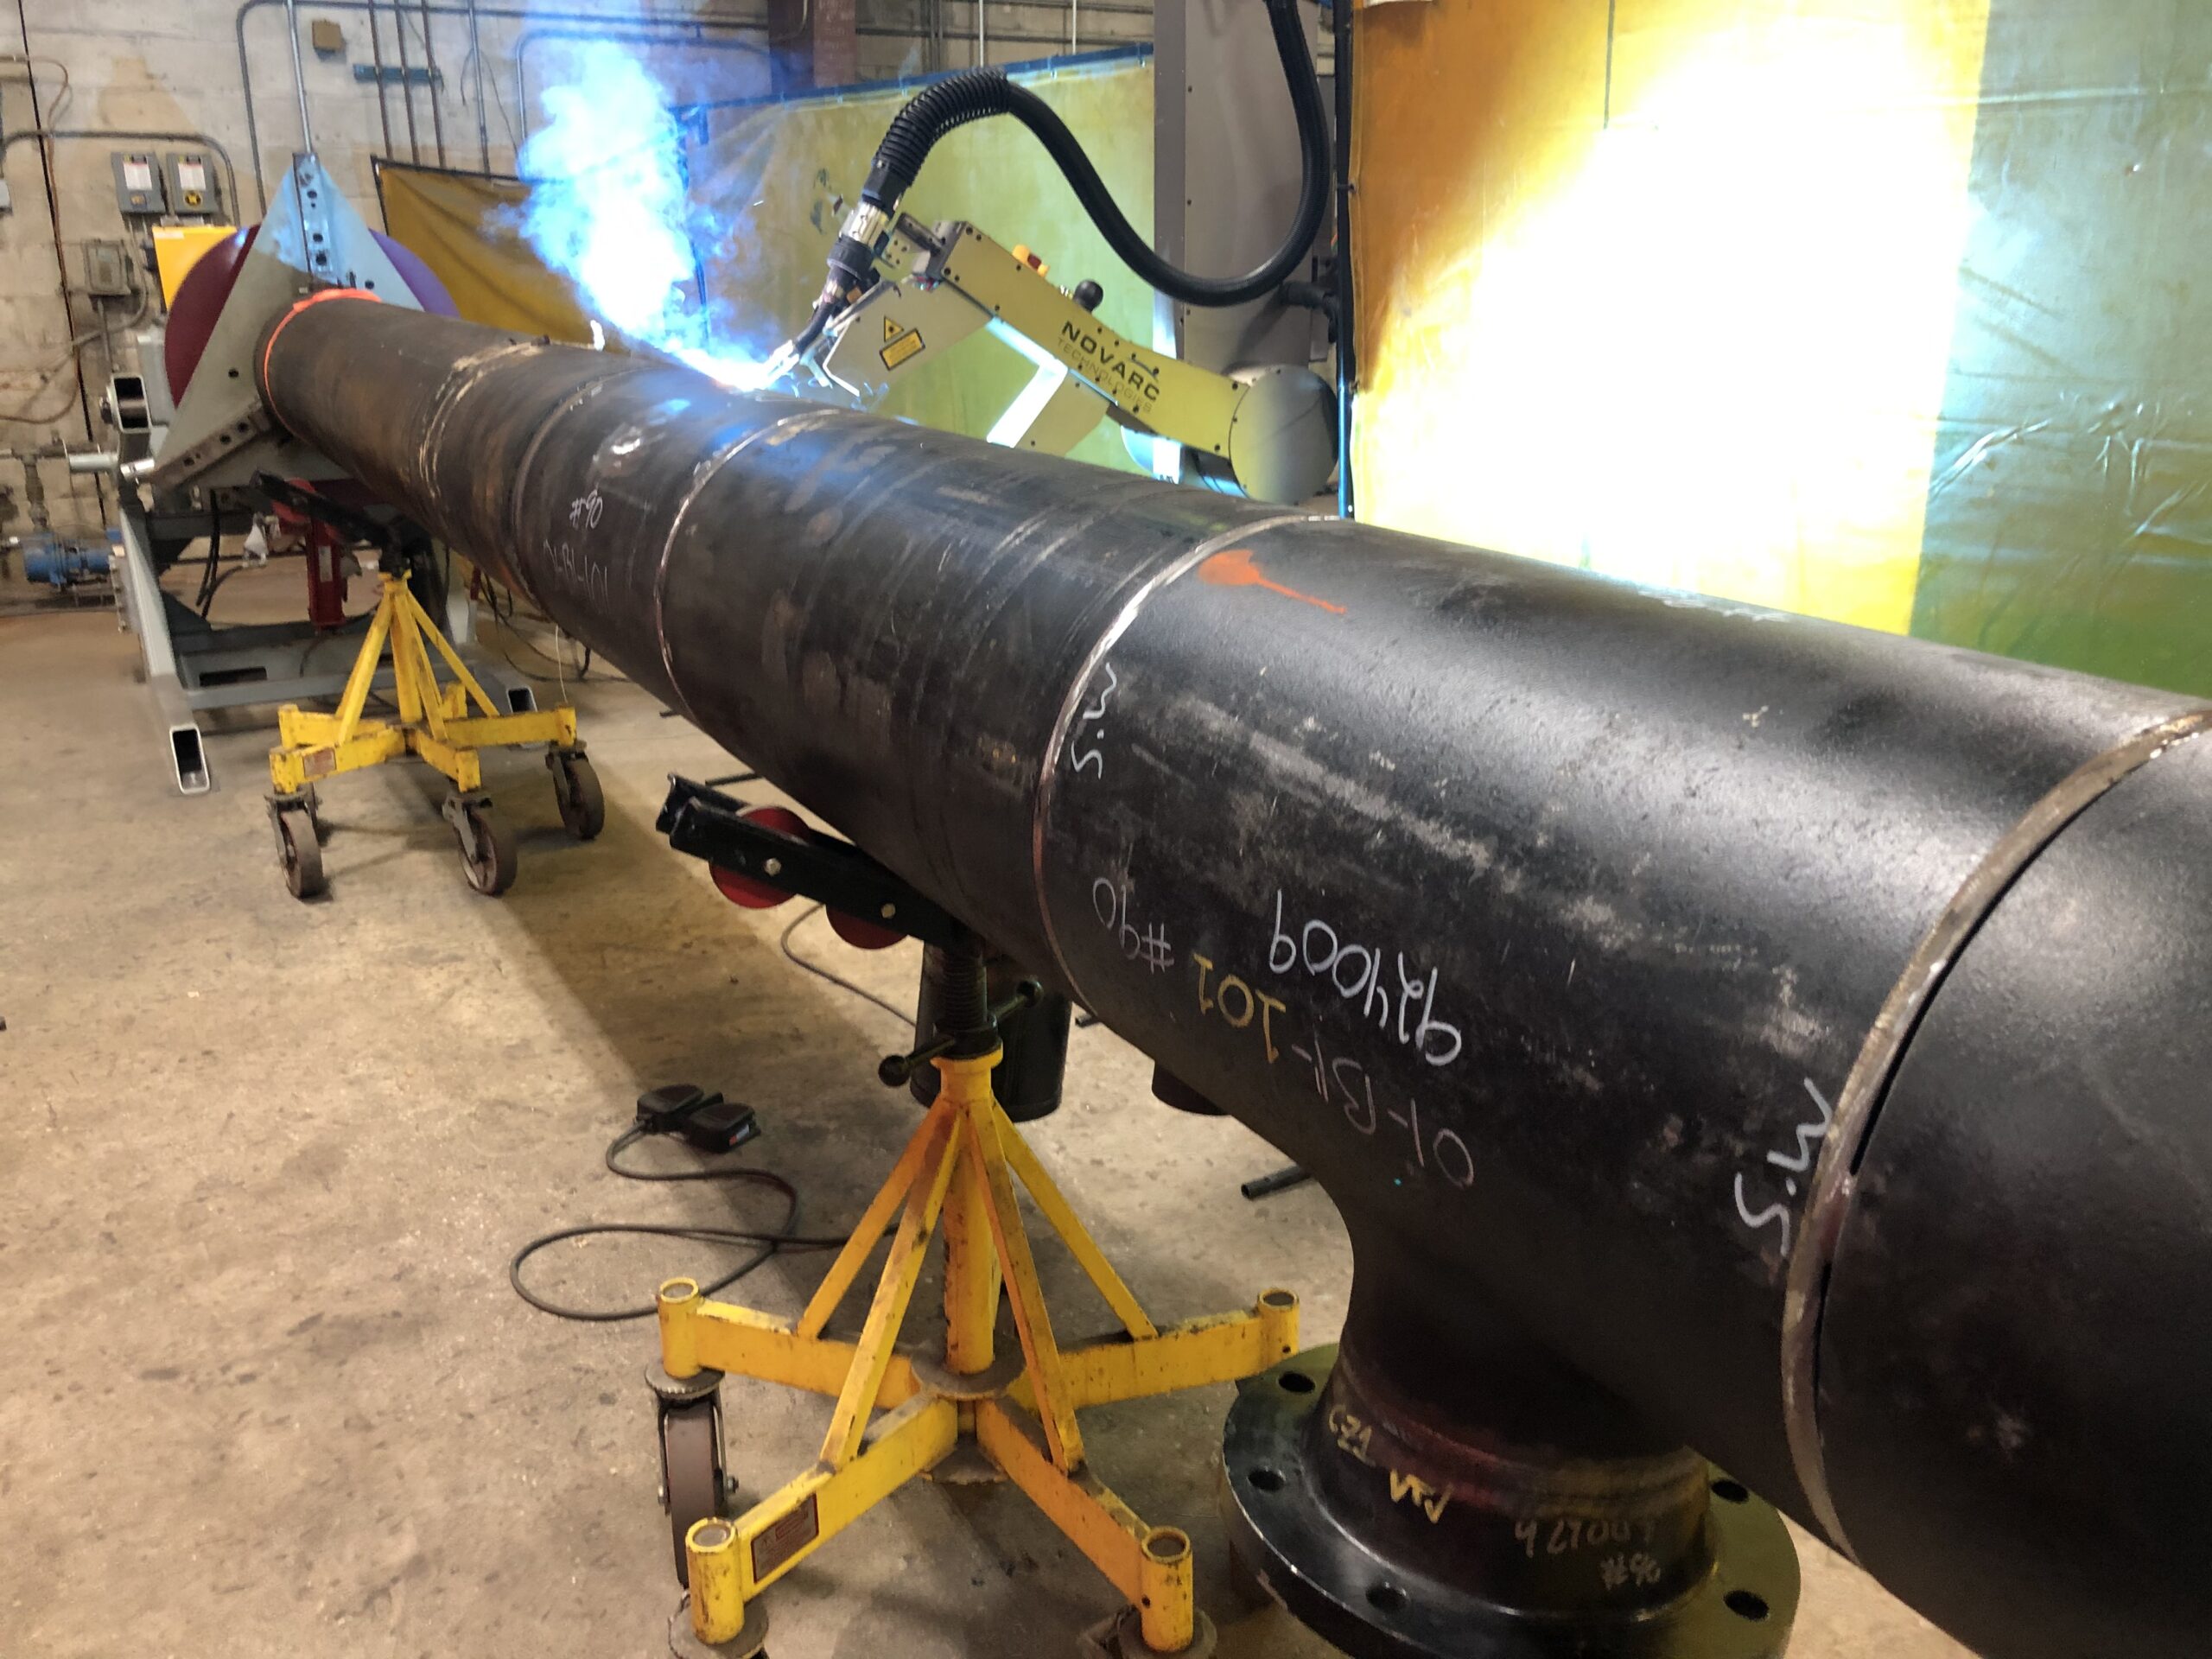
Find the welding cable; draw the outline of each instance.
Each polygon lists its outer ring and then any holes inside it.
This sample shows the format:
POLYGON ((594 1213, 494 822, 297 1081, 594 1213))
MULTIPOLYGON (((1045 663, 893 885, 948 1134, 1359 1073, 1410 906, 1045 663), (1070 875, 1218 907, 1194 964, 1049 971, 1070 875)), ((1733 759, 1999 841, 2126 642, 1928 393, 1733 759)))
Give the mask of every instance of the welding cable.
POLYGON ((531 1306, 557 1318, 576 1322, 615 1323, 655 1317, 657 1305, 603 1310, 580 1308, 557 1303, 532 1290, 523 1281, 522 1268, 531 1257, 553 1244, 577 1238, 611 1235, 638 1235, 712 1244, 752 1245, 757 1247, 732 1269, 701 1286, 702 1295, 712 1295, 748 1274, 780 1251, 838 1249, 847 1242, 843 1236, 809 1236, 796 1232, 801 1204, 798 1190, 786 1178, 770 1171, 740 1166, 663 1172, 638 1170, 620 1164, 620 1154, 652 1130, 635 1123, 610 1142, 602 1159, 607 1169, 622 1179, 650 1182, 730 1182, 765 1187, 785 1198, 782 1220, 773 1229, 741 1229, 690 1224, 593 1223, 553 1230, 528 1241, 511 1260, 508 1277, 516 1294, 531 1306))
MULTIPOLYGON (((111 339, 117 326, 106 321, 104 310, 101 324, 72 337, 61 354, 38 372, 39 376, 22 401, 13 408, 0 413, 0 423, 16 425, 50 425, 70 413, 75 400, 75 392, 58 409, 51 412, 33 412, 30 405, 62 375, 74 366, 80 353, 93 342, 111 339)), ((143 296, 137 309, 120 326, 127 330, 143 321, 149 308, 143 296)))
MULTIPOLYGON (((496 650, 514 672, 536 684, 564 684, 567 673, 574 672, 580 684, 590 679, 594 658, 591 646, 584 645, 580 666, 537 645, 515 623, 520 609, 513 594, 509 592, 505 612, 501 611, 496 584, 480 582, 481 572, 472 577, 471 594, 487 607, 504 635, 556 670, 552 677, 523 669, 504 642, 495 642, 496 650)), ((610 672, 601 667, 600 683, 635 683, 626 676, 610 672)), ((531 620, 544 620, 556 628, 557 645, 558 625, 535 610, 527 613, 531 620)))
POLYGON ((835 313, 868 287, 901 200, 936 143, 961 124, 997 115, 1012 115, 1039 140, 1116 256, 1154 289, 1187 304, 1211 307, 1237 305, 1270 295, 1310 251, 1327 207, 1332 175, 1329 131, 1316 72, 1294 0, 1265 0, 1295 113, 1302 156, 1300 200, 1291 228, 1281 245, 1256 268, 1241 277, 1205 277, 1179 269, 1156 252, 1125 217, 1072 131, 1036 93, 1012 81, 1001 67, 979 67, 958 73, 924 88, 897 113, 881 141, 858 206, 848 219, 830 254, 829 279, 807 327, 792 346, 803 356, 835 313))

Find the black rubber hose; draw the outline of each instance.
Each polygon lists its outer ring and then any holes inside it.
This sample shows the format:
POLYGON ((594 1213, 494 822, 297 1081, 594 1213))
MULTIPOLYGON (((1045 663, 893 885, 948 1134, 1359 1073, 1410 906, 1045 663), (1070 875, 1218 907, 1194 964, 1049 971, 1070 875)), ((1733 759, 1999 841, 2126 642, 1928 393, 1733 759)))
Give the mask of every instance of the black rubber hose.
POLYGON ((1116 256, 1154 289, 1185 303, 1212 307, 1243 303, 1273 293, 1311 249, 1328 206, 1332 167, 1326 119, 1318 79, 1294 0, 1268 0, 1271 27, 1289 86, 1303 153, 1300 196, 1292 227, 1282 244, 1256 269, 1239 277, 1205 277, 1180 270, 1160 257, 1126 219, 1072 131, 1042 99, 996 67, 966 70, 923 89, 894 117, 879 148, 861 200, 892 214, 937 142, 955 128, 992 115, 1011 115, 1031 130, 1049 153, 1116 256))

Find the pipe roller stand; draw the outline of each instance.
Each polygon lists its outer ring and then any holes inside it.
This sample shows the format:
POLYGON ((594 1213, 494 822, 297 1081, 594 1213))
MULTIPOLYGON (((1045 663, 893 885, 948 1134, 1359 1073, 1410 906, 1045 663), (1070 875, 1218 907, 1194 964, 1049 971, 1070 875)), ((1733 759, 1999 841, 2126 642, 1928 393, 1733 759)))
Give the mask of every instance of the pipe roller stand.
POLYGON ((1085 1639, 1112 1659, 1172 1653, 1201 1659, 1212 1649, 1211 1625, 1193 1606, 1191 1539, 1177 1528, 1149 1526, 1090 1471, 1076 1413, 1082 1408, 1248 1376, 1295 1350, 1298 1302, 1288 1291, 1265 1291, 1251 1310, 1158 1328, 1107 1261, 994 1097, 989 1079, 1001 1056, 995 1023, 1035 998, 1034 984, 995 1008, 984 1007, 982 957, 943 951, 948 999, 937 1041, 881 1065, 885 1083, 902 1087, 918 1066, 933 1064, 943 1079, 938 1096, 804 1312, 795 1321, 702 1298, 695 1281, 674 1279, 658 1289, 661 1359, 647 1376, 661 1404, 664 1489, 682 1535, 686 1599, 671 1628, 673 1654, 751 1659, 766 1639, 760 1593, 840 1529, 912 1478, 1012 1479, 1130 1601, 1128 1610, 1085 1639), (834 1395, 836 1404, 816 1465, 734 1517, 715 1509, 684 1525, 683 1493, 727 1497, 717 1433, 681 1426, 717 1419, 716 1388, 729 1372, 834 1395), (1122 1324, 1120 1334, 1063 1350, 1041 1288, 1014 1185, 1017 1178, 1122 1324), (932 1234, 944 1230, 944 1338, 927 1357, 895 1346, 932 1234), (857 1341, 823 1334, 886 1230, 896 1229, 857 1341), (1019 1351, 998 1353, 995 1329, 1002 1290, 1013 1313, 1019 1351))

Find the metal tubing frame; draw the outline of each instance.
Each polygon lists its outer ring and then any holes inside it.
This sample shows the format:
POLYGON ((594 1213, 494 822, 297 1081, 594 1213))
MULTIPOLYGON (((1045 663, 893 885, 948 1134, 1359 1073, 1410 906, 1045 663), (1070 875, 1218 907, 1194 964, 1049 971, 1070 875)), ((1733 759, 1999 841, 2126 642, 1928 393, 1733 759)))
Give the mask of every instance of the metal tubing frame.
POLYGON ((703 1299, 690 1279, 664 1283, 657 1299, 662 1367, 676 1379, 733 1373, 833 1396, 837 1403, 817 1463, 734 1521, 700 1520, 686 1536, 692 1630, 702 1643, 729 1642, 746 1624, 747 1605, 849 1522, 967 1441, 1023 1491, 1136 1609, 1146 1643, 1164 1654, 1187 1649, 1196 1629, 1188 1535, 1176 1529, 1150 1527, 1088 1470, 1075 1414, 1083 1408, 1256 1375, 1297 1348, 1298 1301, 1286 1290, 1264 1291, 1251 1309, 1159 1329, 1115 1272, 995 1101, 988 1079, 1001 1056, 978 1058, 939 1059, 942 1089, 803 1313, 795 1321, 703 1299), (1121 1334, 1069 1351, 1058 1346, 1014 1187, 1016 1177, 1122 1323, 1121 1334), (979 1379, 974 1390, 938 1386, 894 1347, 931 1236, 942 1221, 945 1233, 945 1370, 979 1379), (860 1338, 849 1342, 821 1334, 895 1215, 899 1222, 860 1338), (1001 1288, 1011 1303, 1023 1351, 1021 1371, 992 1386, 993 1327, 1001 1288))
MULTIPOLYGON (((518 22, 542 21, 672 30, 719 28, 734 29, 764 27, 740 20, 659 18, 628 21, 603 14, 569 10, 552 11, 536 8, 438 3, 434 1, 429 9, 435 15, 478 16, 518 22)), ((250 154, 261 209, 265 213, 270 195, 260 157, 257 116, 254 108, 252 73, 245 35, 246 18, 257 9, 284 6, 288 0, 243 0, 234 16, 233 34, 241 75, 241 97, 250 154)), ((319 10, 367 12, 384 3, 384 0, 315 0, 319 10)), ((233 212, 243 214, 243 205, 238 204, 233 212)), ((391 0, 396 7, 405 0, 391 0)))
POLYGON ((423 34, 427 92, 429 99, 435 150, 438 166, 443 169, 448 164, 443 130, 438 71, 431 33, 431 14, 429 0, 419 0, 423 34))
POLYGON ((302 129, 302 149, 311 154, 315 149, 308 98, 305 90, 303 60, 299 43, 296 0, 283 0, 289 54, 295 78, 296 94, 302 129))
POLYGON ((388 156, 391 153, 392 143, 378 10, 372 0, 367 0, 367 22, 376 84, 383 153, 388 156))
POLYGON ((393 10, 397 54, 404 115, 404 123, 410 144, 410 164, 420 165, 421 162, 418 131, 412 95, 411 69, 404 0, 394 0, 393 10))

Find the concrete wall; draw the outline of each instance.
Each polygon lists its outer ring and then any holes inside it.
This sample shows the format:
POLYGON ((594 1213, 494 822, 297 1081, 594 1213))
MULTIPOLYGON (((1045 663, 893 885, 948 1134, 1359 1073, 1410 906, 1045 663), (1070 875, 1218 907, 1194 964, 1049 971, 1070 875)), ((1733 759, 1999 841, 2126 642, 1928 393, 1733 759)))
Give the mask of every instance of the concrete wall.
MULTIPOLYGON (((565 35, 607 32, 633 41, 686 98, 746 98, 767 92, 760 4, 741 0, 652 7, 620 0, 480 0, 473 53, 470 21, 460 0, 404 7, 405 54, 413 67, 435 61, 439 85, 414 88, 412 137, 402 89, 357 79, 355 70, 399 63, 402 9, 384 0, 369 6, 297 0, 308 118, 321 160, 374 225, 378 222, 371 162, 378 153, 438 162, 460 168, 513 172, 516 147, 539 117, 538 94, 565 35), (312 23, 335 22, 344 41, 328 54, 308 48, 312 23)), ((232 215, 251 223, 262 211, 255 162, 272 186, 302 137, 282 0, 0 0, 0 124, 12 136, 33 127, 32 79, 8 54, 30 54, 41 118, 60 130, 130 129, 197 133, 232 157, 241 198, 232 215)), ((55 418, 0 426, 0 450, 105 441, 94 411, 111 372, 137 366, 127 331, 130 302, 99 305, 82 294, 84 242, 123 237, 109 155, 131 141, 105 137, 54 145, 51 209, 41 145, 27 135, 4 152, 10 209, 0 220, 0 414, 25 406, 55 418), (34 395, 31 389, 73 337, 113 324, 110 341, 93 340, 79 356, 87 396, 67 372, 34 395)), ((878 79, 976 62, 976 0, 861 0, 861 75, 878 79)), ((988 0, 983 22, 989 62, 1008 63, 1065 50, 1071 22, 1069 0, 988 0)), ((107 521, 111 494, 91 477, 70 478, 56 459, 40 464, 56 529, 94 531, 107 521)), ((1150 38, 1149 0, 1076 0, 1084 49, 1150 38)), ((22 495, 22 460, 0 455, 0 488, 22 495)))

